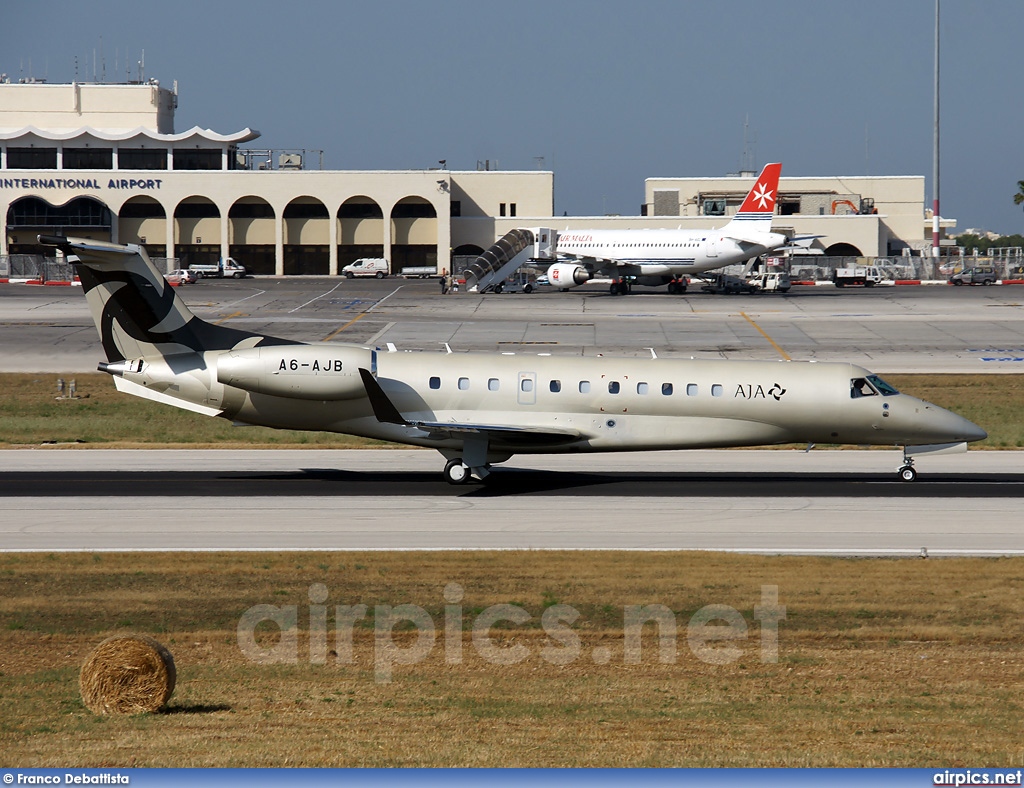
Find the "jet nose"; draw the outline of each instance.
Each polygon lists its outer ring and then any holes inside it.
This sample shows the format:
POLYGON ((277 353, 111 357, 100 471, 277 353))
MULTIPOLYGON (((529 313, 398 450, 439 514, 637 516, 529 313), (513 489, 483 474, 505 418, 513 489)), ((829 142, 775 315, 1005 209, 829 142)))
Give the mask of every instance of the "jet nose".
POLYGON ((986 439, 989 435, 986 431, 966 418, 947 410, 932 405, 929 409, 934 413, 931 417, 932 426, 941 442, 973 442, 986 439))

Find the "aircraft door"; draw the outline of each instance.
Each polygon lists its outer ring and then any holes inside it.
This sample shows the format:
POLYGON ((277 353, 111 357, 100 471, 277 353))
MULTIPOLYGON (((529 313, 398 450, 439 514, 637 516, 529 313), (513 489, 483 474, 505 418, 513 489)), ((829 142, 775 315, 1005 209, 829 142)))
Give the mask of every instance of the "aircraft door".
POLYGON ((713 238, 708 238, 705 248, 706 254, 708 258, 716 258, 718 255, 717 239, 713 238))
POLYGON ((536 387, 537 377, 536 373, 528 372, 520 372, 518 375, 517 392, 517 400, 519 405, 536 405, 536 387))

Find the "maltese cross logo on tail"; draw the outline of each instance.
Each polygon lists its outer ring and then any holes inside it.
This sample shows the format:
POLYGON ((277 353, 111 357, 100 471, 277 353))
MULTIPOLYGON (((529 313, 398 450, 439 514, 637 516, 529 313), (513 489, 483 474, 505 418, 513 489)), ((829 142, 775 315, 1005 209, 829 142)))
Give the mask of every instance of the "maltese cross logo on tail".
POLYGON ((769 208, 773 202, 772 191, 767 184, 759 184, 755 188, 752 197, 758 203, 758 207, 763 210, 769 208))

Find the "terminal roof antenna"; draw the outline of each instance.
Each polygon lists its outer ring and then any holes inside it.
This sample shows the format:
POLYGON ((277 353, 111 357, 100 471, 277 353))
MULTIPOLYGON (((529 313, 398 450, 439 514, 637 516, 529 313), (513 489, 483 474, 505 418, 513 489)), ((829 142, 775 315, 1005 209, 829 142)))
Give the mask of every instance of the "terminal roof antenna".
POLYGON ((744 124, 744 133, 743 150, 741 159, 740 170, 741 173, 754 172, 756 155, 755 148, 757 140, 756 133, 751 137, 749 130, 749 114, 746 114, 744 124))

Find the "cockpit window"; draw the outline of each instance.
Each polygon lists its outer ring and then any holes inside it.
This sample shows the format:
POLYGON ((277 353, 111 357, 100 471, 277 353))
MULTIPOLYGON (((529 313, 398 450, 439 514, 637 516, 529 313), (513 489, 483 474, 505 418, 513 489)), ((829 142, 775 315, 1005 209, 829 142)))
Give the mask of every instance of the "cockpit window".
POLYGON ((865 378, 856 378, 851 380, 851 397, 856 398, 874 396, 880 395, 885 396, 897 395, 899 391, 875 375, 870 375, 865 378))
POLYGON ((897 389, 884 381, 876 375, 870 375, 867 379, 874 388, 883 396, 889 396, 899 394, 897 389))
POLYGON ((878 394, 865 378, 856 378, 851 381, 851 398, 857 398, 875 396, 878 394))

